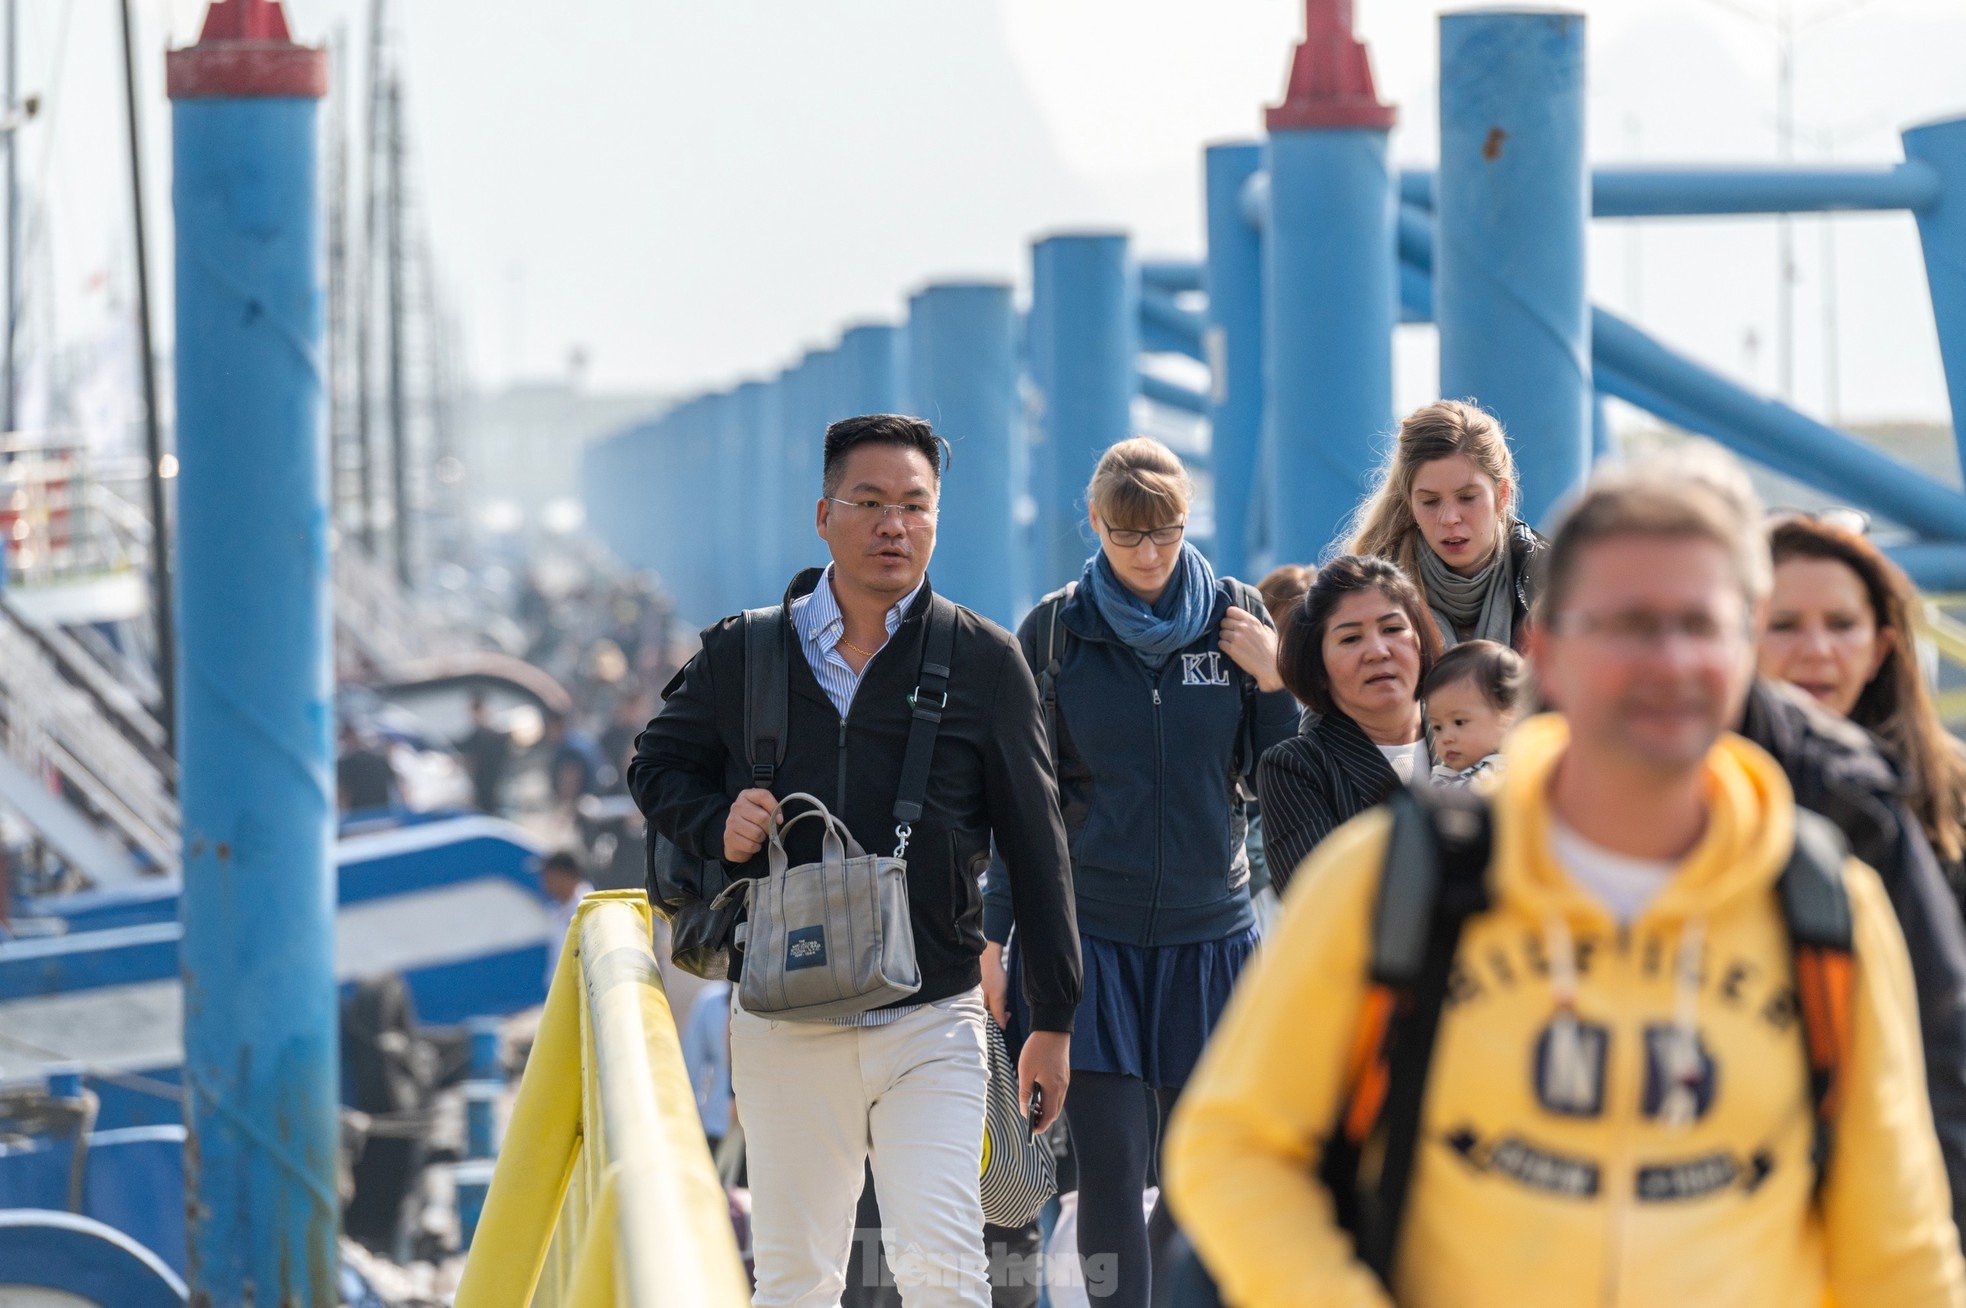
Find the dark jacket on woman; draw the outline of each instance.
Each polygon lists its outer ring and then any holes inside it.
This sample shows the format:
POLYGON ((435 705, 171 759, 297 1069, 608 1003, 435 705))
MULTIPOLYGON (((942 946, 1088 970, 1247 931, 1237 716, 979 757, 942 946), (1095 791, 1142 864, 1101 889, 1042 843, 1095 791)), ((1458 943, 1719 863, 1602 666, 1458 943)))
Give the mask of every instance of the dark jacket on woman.
POLYGON ((1351 717, 1337 711, 1306 719, 1301 733, 1272 747, 1262 757, 1256 778, 1263 817, 1265 854, 1273 886, 1281 896, 1299 865, 1317 844, 1345 821, 1385 800, 1401 782, 1377 746, 1351 717))
MULTIPOLYGON (((1247 674, 1219 647, 1220 624, 1237 583, 1219 581, 1206 633, 1153 671, 1118 637, 1085 587, 1079 587, 1060 608, 1057 752, 1060 799, 1070 844, 1079 927, 1087 936, 1132 945, 1172 945, 1224 939, 1255 925, 1248 892, 1244 807, 1236 793, 1238 751, 1247 763, 1294 730, 1297 704, 1287 692, 1254 693, 1247 674), (1248 739, 1243 738, 1245 697, 1249 702, 1248 739)), ((1009 890, 992 875, 986 929, 992 940, 1003 941, 1009 932, 1009 890)), ((1019 640, 1033 670, 1046 667, 1041 603, 1020 627, 1019 640)), ((1251 613, 1268 624, 1259 600, 1251 613)))
MULTIPOLYGON (((933 750, 924 815, 914 823, 906 857, 911 923, 923 985, 907 1004, 946 998, 979 985, 982 905, 977 879, 994 843, 1008 869, 1022 945, 1024 987, 1036 1030, 1070 1031, 1082 984, 1071 876, 1035 684, 1009 632, 958 606, 946 704, 933 750)), ((844 721, 811 670, 789 616, 790 600, 813 590, 823 573, 813 568, 798 575, 785 597, 789 716, 784 758, 771 789, 779 797, 805 791, 821 799, 867 852, 886 855, 895 849, 895 805, 933 591, 926 584, 891 638, 869 663, 844 721)), ((733 616, 702 632, 703 647, 678 676, 659 714, 640 736, 628 772, 629 788, 650 824, 692 857, 721 857, 725 822, 735 795, 753 784, 747 757, 742 619, 733 616)), ((819 823, 794 827, 786 842, 794 864, 819 858, 819 823)), ((754 878, 768 871, 763 851, 733 872, 754 878)))
POLYGON ((1797 804, 1831 819, 1844 832, 1852 853, 1879 873, 1905 937, 1914 978, 1932 1112, 1950 1184, 1955 1222, 1966 1232, 1966 936, 1951 893, 1922 827, 1902 803, 1899 776, 1876 740, 1858 726, 1781 687, 1759 679, 1751 689, 1738 732, 1776 758, 1790 781, 1797 804))

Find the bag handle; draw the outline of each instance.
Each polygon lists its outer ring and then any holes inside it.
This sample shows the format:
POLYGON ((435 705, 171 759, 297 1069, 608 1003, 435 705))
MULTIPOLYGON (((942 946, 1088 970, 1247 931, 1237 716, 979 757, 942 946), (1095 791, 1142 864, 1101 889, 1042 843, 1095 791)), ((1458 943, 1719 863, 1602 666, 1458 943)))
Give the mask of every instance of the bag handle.
POLYGON ((861 858, 865 854, 844 824, 829 811, 822 801, 809 793, 799 792, 785 797, 774 807, 769 823, 769 851, 768 865, 770 875, 781 875, 790 863, 784 847, 784 835, 799 821, 814 817, 820 818, 826 828, 822 840, 822 858, 829 863, 843 862, 847 857, 861 858), (805 801, 810 807, 788 819, 784 810, 795 801, 805 801))

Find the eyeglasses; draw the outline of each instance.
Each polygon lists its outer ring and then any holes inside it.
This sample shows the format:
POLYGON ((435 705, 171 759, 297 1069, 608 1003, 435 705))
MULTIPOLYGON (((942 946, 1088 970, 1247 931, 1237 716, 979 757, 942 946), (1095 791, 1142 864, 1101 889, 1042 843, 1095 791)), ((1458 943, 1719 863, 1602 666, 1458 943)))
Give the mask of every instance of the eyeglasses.
POLYGON ((933 505, 918 503, 886 503, 876 500, 847 500, 827 495, 826 501, 842 506, 853 516, 860 519, 875 518, 884 522, 891 512, 907 527, 914 528, 933 523, 937 517, 937 510, 933 505))
POLYGON ((1555 615, 1551 623, 1553 629, 1596 638, 1621 655, 1647 655, 1661 648, 1669 637, 1678 636, 1704 653, 1718 651, 1737 639, 1745 639, 1750 632, 1745 617, 1735 622, 1702 610, 1668 613, 1636 609, 1600 614, 1569 612, 1555 615))
POLYGON ((1149 538, 1158 547, 1168 547, 1176 544, 1182 539, 1185 529, 1184 522, 1145 530, 1125 529, 1106 527, 1105 532, 1106 539, 1113 545, 1127 549, 1136 548, 1149 538))

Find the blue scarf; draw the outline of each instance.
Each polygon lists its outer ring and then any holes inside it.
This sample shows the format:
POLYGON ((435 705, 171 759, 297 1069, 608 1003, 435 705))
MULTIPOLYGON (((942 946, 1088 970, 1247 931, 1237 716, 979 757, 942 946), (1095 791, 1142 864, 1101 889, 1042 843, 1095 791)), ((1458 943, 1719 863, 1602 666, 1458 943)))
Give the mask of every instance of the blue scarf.
POLYGON ((1158 670, 1174 654, 1200 638, 1208 628, 1214 605, 1217 579, 1207 559, 1194 546, 1183 541, 1179 562, 1159 600, 1151 606, 1124 586, 1102 552, 1095 553, 1086 565, 1081 584, 1088 590, 1102 618, 1147 667, 1158 670))

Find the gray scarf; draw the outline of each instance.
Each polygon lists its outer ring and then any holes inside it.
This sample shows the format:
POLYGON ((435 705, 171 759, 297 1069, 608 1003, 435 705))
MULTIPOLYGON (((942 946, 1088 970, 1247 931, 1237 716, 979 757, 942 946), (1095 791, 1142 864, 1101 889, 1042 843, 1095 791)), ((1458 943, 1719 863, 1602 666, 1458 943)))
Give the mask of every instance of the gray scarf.
POLYGON ((1459 576, 1421 539, 1417 544, 1420 574, 1445 648, 1451 648, 1463 639, 1457 630, 1467 629, 1466 639, 1486 639, 1511 647, 1514 621, 1515 575, 1509 547, 1509 533, 1505 528, 1492 559, 1474 577, 1459 576))

